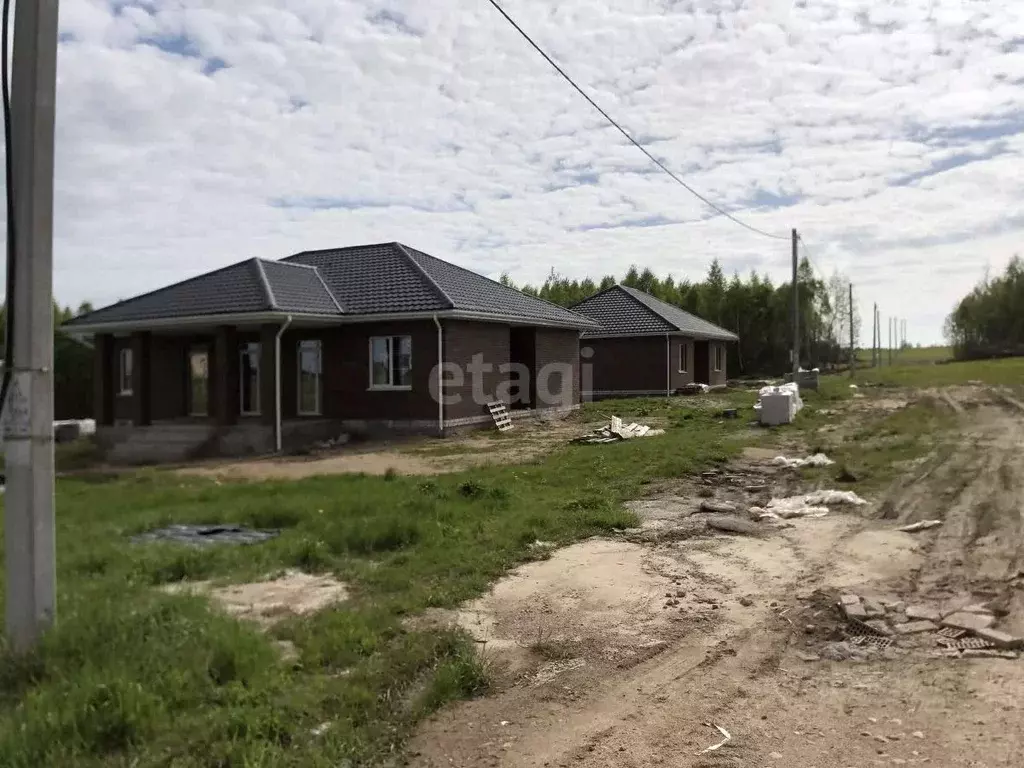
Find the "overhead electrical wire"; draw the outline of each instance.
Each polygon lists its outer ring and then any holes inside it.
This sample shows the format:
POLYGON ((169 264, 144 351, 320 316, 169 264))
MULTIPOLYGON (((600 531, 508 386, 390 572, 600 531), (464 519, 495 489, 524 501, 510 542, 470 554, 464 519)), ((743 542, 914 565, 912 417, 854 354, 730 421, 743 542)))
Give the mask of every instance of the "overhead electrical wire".
POLYGON ((642 152, 658 167, 680 185, 710 208, 739 225, 762 236, 773 239, 788 240, 790 236, 773 234, 760 229, 743 221, 719 206, 693 188, 651 153, 587 94, 522 28, 503 8, 496 0, 487 0, 506 20, 578 93, 633 145, 642 152))
POLYGON ((13 179, 9 55, 9 33, 11 0, 3 0, 0 34, 2 38, 0 45, 0 87, 2 91, 2 105, 5 151, 6 246, 6 298, 4 307, 6 316, 2 383, 0 383, 0 413, 5 406, 13 374, 14 302, 16 279, 15 248, 16 240, 13 179))

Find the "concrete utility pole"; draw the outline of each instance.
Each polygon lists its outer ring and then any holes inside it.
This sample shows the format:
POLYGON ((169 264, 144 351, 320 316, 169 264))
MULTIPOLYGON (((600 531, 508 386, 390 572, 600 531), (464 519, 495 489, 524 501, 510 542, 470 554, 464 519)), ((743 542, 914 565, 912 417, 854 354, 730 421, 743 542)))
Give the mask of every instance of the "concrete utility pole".
POLYGON ((792 369, 795 381, 800 368, 799 343, 800 345, 799 320, 798 261, 798 231, 794 228, 791 233, 792 241, 792 300, 791 315, 793 330, 792 359, 792 369))
POLYGON ((893 357, 893 340, 894 320, 891 316, 888 320, 888 365, 892 367, 893 357))
POLYGON ((850 375, 852 379, 855 375, 856 361, 856 352, 854 344, 855 342, 854 319, 853 288, 851 283, 849 286, 849 313, 850 335, 850 375))
POLYGON ((13 375, 5 407, 6 491, 5 501, 6 627, 9 641, 16 650, 30 649, 55 619, 55 545, 54 512, 52 240, 53 210, 54 128, 58 27, 58 0, 19 1, 14 19, 11 113, 14 206, 16 279, 12 310, 7 321, 13 324, 13 375))

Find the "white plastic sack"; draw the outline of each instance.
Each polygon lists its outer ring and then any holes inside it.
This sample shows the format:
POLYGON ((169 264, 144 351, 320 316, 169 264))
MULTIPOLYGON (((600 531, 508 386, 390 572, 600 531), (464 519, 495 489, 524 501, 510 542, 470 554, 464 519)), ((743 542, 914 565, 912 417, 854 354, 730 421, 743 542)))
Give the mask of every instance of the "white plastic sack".
POLYGON ((766 511, 774 514, 783 519, 813 516, 818 517, 828 515, 829 506, 845 504, 855 506, 864 505, 868 503, 856 494, 850 491, 821 490, 798 496, 769 500, 766 511))
POLYGON ((832 466, 835 462, 822 453, 819 453, 806 458, 791 459, 781 455, 772 460, 772 464, 789 468, 799 468, 807 466, 816 467, 832 466))

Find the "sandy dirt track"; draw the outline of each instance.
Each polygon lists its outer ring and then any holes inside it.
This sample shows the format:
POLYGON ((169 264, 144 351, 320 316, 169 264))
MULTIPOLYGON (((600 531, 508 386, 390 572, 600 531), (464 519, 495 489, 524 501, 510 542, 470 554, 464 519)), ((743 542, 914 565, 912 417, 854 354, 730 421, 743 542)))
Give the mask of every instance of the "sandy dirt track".
MULTIPOLYGON (((448 708, 425 725, 410 747, 413 766, 715 766, 835 768, 893 765, 1024 766, 1024 659, 948 659, 920 652, 877 652, 864 662, 828 660, 822 650, 841 637, 833 603, 838 594, 851 591, 878 599, 942 605, 989 599, 1001 605, 1001 627, 1020 633, 1024 628, 1021 485, 1024 481, 1024 414, 995 391, 967 388, 948 392, 961 422, 958 450, 939 450, 866 508, 803 520, 752 536, 715 535, 691 524, 698 501, 686 486, 638 505, 645 529, 629 540, 587 541, 519 569, 487 595, 450 618, 477 635, 502 684, 494 695, 448 708), (943 527, 917 535, 896 531, 899 524, 930 518, 944 519, 943 527), (700 754, 722 738, 714 726, 724 727, 733 738, 718 751, 700 754)), ((794 475, 750 459, 732 468, 742 484, 758 481, 779 492, 793 491, 794 475)))

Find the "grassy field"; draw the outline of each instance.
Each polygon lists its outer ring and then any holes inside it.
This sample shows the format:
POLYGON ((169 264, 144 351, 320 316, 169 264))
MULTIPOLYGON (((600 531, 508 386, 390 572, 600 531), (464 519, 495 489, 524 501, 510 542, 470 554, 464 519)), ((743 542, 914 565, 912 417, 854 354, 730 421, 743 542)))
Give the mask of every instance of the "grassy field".
POLYGON ((414 723, 447 701, 483 692, 488 677, 470 641, 458 634, 411 628, 404 619, 432 607, 453 606, 484 591, 495 578, 536 555, 529 545, 538 540, 565 543, 636 523, 620 504, 656 478, 676 477, 726 459, 737 449, 736 434, 749 429, 744 420, 728 421, 714 417, 720 407, 750 407, 753 394, 732 394, 718 398, 630 401, 588 405, 588 418, 608 409, 633 419, 655 414, 670 426, 665 437, 607 446, 566 446, 537 463, 481 469, 437 478, 338 476, 291 482, 232 484, 147 471, 120 478, 80 476, 57 481, 59 622, 38 651, 24 658, 0 649, 0 766, 165 766, 203 768, 385 764, 397 753, 414 723), (343 607, 277 625, 269 635, 214 611, 202 597, 166 594, 157 587, 185 580, 258 578, 289 568, 336 575, 350 586, 352 597, 343 607), (165 524, 229 522, 283 530, 279 538, 253 547, 196 550, 177 546, 129 543, 132 534, 165 524), (293 641, 299 661, 283 662, 273 640, 293 641), (311 731, 326 721, 333 725, 318 736, 311 731))
POLYGON ((1024 358, 1005 358, 1007 359, 963 362, 953 362, 927 365, 918 363, 910 364, 905 362, 895 365, 857 371, 857 380, 897 386, 917 387, 942 386, 965 384, 975 381, 987 384, 1011 386, 1024 384, 1024 358))

